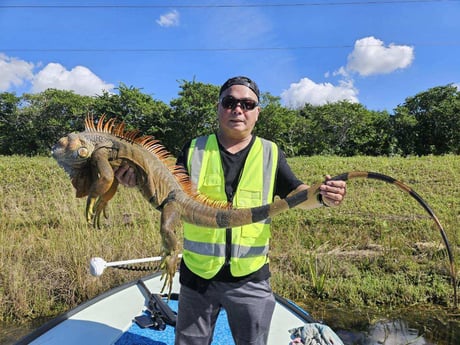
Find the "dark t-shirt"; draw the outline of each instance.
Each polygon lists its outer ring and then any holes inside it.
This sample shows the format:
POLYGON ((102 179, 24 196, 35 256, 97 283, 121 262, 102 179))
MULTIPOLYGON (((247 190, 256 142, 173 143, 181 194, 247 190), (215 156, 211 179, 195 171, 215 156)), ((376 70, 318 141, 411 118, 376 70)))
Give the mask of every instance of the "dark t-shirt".
MULTIPOLYGON (((232 277, 229 265, 224 265, 220 272, 210 280, 203 279, 190 271, 182 259, 180 270, 180 283, 195 290, 203 290, 211 280, 233 282, 240 281, 261 281, 269 278, 270 274, 268 264, 264 265, 261 269, 247 276, 241 277, 232 277)), ((239 182, 239 178, 249 152, 254 143, 256 137, 254 136, 248 146, 242 150, 234 154, 229 152, 223 148, 219 142, 219 147, 225 180, 225 189, 228 201, 231 202, 239 182)), ((304 183, 296 177, 287 163, 286 158, 283 152, 279 150, 276 173, 274 195, 284 198, 301 184, 304 183)), ((177 164, 187 168, 187 157, 191 142, 187 142, 177 160, 177 164)), ((231 229, 227 229, 227 235, 230 236, 231 229)))

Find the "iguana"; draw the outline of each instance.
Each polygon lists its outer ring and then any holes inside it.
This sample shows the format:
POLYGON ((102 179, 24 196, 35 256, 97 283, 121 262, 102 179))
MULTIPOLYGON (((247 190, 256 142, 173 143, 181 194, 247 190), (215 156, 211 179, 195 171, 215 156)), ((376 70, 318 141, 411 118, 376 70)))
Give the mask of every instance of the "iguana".
MULTIPOLYGON (((273 203, 257 207, 244 209, 233 209, 226 203, 211 200, 195 191, 185 169, 174 164, 172 156, 159 141, 150 136, 141 136, 138 131, 126 131, 124 122, 117 122, 114 117, 106 121, 103 115, 96 123, 91 115, 85 118, 85 132, 71 133, 60 139, 52 149, 52 155, 69 175, 78 197, 87 196, 86 211, 86 220, 99 228, 101 214, 105 214, 106 206, 117 191, 118 182, 114 175, 114 169, 125 163, 135 169, 138 188, 151 205, 161 212, 160 227, 163 249, 163 259, 161 266, 165 280, 162 291, 168 286, 170 294, 172 287, 172 279, 177 269, 179 249, 176 233, 182 226, 182 221, 206 227, 217 228, 231 228, 257 222, 277 215, 291 208, 298 207, 308 210, 319 207, 322 202, 319 188, 322 182, 282 199, 277 199, 273 203)), ((453 258, 446 234, 439 221, 425 201, 409 187, 391 177, 377 173, 355 171, 342 174, 332 178, 336 180, 347 180, 355 178, 368 178, 380 180, 393 184, 413 197, 421 204, 438 226, 449 254, 454 291, 456 302, 456 274, 453 258)))
POLYGON ((165 279, 163 290, 167 285, 171 291, 173 277, 177 268, 179 246, 175 234, 184 221, 197 225, 214 228, 229 228, 254 223, 276 215, 290 208, 302 205, 302 208, 311 209, 319 206, 319 183, 309 189, 287 198, 278 200, 271 204, 247 209, 232 209, 227 203, 215 201, 195 192, 185 169, 174 164, 170 153, 156 140, 151 136, 140 136, 138 131, 127 131, 123 122, 116 123, 114 118, 107 120, 102 116, 96 124, 91 115, 85 118, 85 131, 78 133, 71 133, 59 140, 52 148, 52 155, 68 174, 75 189, 77 197, 87 197, 86 209, 85 213, 87 221, 99 227, 101 214, 105 214, 107 204, 117 191, 118 182, 114 175, 114 169, 126 163, 135 169, 138 188, 151 205, 161 212, 160 231, 164 251, 162 265, 165 279))

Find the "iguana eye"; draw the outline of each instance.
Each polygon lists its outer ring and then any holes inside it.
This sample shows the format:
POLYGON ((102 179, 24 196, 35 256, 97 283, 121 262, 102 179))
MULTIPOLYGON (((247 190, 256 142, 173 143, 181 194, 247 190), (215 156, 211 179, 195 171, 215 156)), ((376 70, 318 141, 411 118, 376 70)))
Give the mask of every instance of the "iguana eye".
POLYGON ((88 156, 89 152, 87 148, 86 147, 83 147, 79 148, 77 152, 79 157, 84 158, 86 158, 88 156))

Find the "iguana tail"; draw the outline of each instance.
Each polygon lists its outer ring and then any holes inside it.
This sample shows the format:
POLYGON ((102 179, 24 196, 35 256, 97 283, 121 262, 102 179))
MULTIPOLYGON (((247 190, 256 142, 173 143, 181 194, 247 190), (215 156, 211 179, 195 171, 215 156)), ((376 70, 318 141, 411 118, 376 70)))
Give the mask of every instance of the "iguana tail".
MULTIPOLYGON (((300 206, 304 209, 312 209, 318 207, 319 186, 323 183, 318 183, 305 190, 301 191, 284 199, 278 200, 270 204, 252 208, 244 209, 222 209, 217 211, 212 219, 203 217, 206 212, 199 214, 195 213, 190 219, 185 220, 198 225, 208 226, 211 223, 213 227, 224 228, 240 226, 261 221, 267 218, 275 216, 287 210, 300 206)), ((332 180, 348 180, 360 178, 373 179, 383 181, 394 185, 411 196, 421 205, 434 221, 440 232, 448 254, 452 284, 454 291, 454 303, 457 307, 457 283, 455 263, 452 250, 445 231, 439 220, 431 208, 424 199, 411 188, 403 183, 389 176, 373 172, 354 171, 344 173, 333 177, 332 180)))
POLYGON ((236 209, 222 208, 209 209, 209 213, 205 210, 206 206, 196 201, 195 207, 191 205, 186 208, 198 210, 194 212, 188 212, 184 214, 184 220, 195 225, 214 228, 227 228, 236 227, 258 222, 275 216, 294 207, 302 206, 302 209, 312 209, 318 207, 318 199, 320 182, 306 190, 301 191, 284 199, 277 200, 272 203, 256 207, 236 209))

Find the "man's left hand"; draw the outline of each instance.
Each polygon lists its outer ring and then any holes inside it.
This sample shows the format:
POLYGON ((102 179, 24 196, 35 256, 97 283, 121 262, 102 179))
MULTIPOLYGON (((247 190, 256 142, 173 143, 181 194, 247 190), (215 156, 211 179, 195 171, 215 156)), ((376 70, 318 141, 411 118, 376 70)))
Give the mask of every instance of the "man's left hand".
POLYGON ((320 187, 320 192, 322 196, 323 202, 326 206, 336 206, 340 205, 344 198, 346 193, 346 182, 341 180, 331 180, 331 175, 326 175, 326 180, 320 187))

